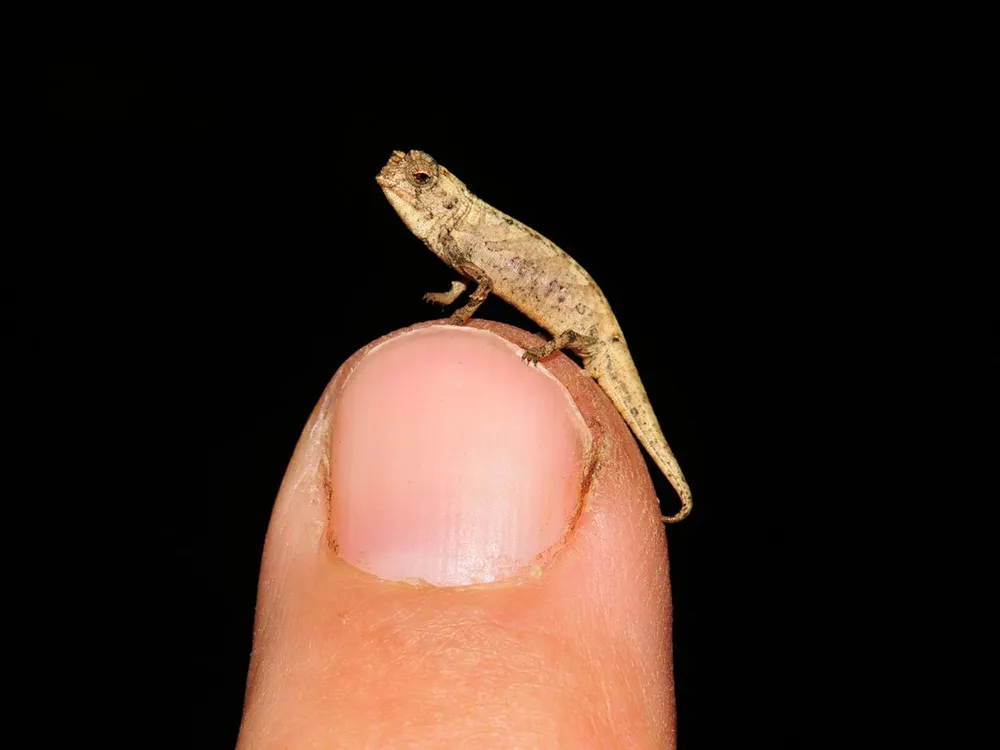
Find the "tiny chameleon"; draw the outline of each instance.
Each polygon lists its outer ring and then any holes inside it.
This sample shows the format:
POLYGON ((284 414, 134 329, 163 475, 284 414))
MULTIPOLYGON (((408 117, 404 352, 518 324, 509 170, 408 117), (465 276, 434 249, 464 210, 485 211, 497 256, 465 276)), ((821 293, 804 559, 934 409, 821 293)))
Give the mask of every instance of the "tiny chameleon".
MULTIPOLYGON (((667 524, 683 520, 692 510, 692 493, 659 425, 610 304, 591 276, 571 257, 547 238, 474 196, 460 180, 426 153, 395 151, 376 179, 388 200, 410 230, 452 268, 477 284, 465 304, 452 313, 449 323, 464 325, 492 291, 553 335, 553 340, 524 352, 523 359, 534 364, 565 347, 581 357, 586 373, 595 379, 678 494, 682 507, 675 515, 661 517, 667 524)), ((453 281, 449 291, 424 295, 425 300, 444 306, 454 303, 467 288, 465 281, 453 281)))

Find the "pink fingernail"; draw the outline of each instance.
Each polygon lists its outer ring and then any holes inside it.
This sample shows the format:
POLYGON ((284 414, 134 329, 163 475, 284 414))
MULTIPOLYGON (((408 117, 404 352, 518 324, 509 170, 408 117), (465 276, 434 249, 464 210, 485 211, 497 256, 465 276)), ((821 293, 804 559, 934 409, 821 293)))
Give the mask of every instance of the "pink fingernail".
POLYGON ((440 587, 499 581, 517 573, 563 537, 579 503, 584 458, 590 433, 564 387, 542 369, 523 363, 518 347, 485 330, 436 325, 409 332, 385 342, 364 356, 346 381, 333 409, 331 456, 332 530, 341 557, 356 566, 388 580, 420 579, 440 587))

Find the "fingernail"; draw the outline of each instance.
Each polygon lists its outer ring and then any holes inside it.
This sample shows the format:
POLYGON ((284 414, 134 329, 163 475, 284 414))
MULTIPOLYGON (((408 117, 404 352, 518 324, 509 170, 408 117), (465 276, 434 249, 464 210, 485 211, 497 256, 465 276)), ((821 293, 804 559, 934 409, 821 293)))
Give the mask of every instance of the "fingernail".
POLYGON ((522 362, 519 348, 495 334, 480 329, 438 326, 413 330, 382 343, 362 357, 337 396, 331 424, 331 524, 339 555, 351 564, 387 580, 423 580, 438 587, 493 582, 514 575, 563 538, 579 502, 589 431, 564 387, 543 369, 522 362))

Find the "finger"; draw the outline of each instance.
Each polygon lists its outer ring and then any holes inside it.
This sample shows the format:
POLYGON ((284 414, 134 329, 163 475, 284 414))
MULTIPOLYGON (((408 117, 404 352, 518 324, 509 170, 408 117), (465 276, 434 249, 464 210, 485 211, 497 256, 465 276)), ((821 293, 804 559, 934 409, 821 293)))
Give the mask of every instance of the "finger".
POLYGON ((345 363, 326 391, 303 433, 275 505, 262 563, 252 662, 239 747, 672 747, 674 729, 667 557, 659 513, 644 461, 627 429, 597 385, 561 353, 535 369, 524 365, 519 354, 541 341, 517 329, 480 321, 462 328, 429 324, 399 331, 368 346, 345 363))

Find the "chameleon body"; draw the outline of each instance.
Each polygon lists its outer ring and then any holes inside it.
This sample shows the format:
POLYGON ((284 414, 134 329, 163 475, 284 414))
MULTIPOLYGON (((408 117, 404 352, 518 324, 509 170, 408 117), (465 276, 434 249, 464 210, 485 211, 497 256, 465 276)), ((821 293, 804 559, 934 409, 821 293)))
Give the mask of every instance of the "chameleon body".
MULTIPOLYGON (((491 292, 504 299, 555 337, 545 345, 525 352, 524 359, 534 363, 565 347, 580 355, 588 374, 595 379, 678 494, 683 507, 673 516, 663 517, 664 522, 678 522, 688 515, 692 507, 691 491, 659 425, 610 304, 589 274, 563 250, 535 231, 474 196, 459 179, 425 153, 395 151, 376 179, 392 206, 412 232, 449 265, 477 284, 466 304, 455 311, 450 320, 456 324, 464 324, 491 292)), ((457 280, 448 292, 426 294, 425 299, 443 305, 453 303, 467 287, 457 280)))

